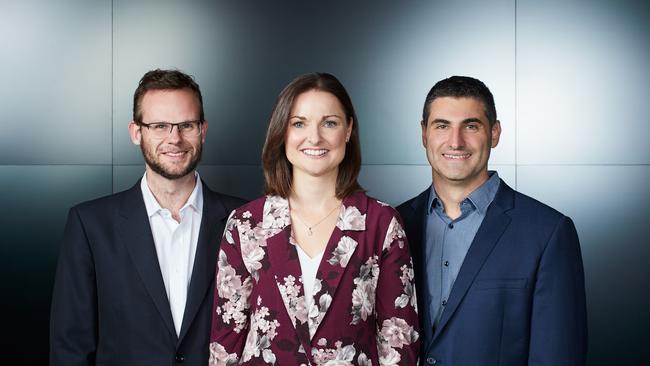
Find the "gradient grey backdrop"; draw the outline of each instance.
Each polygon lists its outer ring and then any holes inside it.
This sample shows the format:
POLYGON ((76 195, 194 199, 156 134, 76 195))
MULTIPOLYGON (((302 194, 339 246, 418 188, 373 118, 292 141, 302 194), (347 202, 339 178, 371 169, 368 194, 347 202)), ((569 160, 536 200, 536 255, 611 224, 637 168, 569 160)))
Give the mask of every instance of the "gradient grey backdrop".
POLYGON ((262 180, 259 159, 269 112, 278 92, 292 78, 309 70, 335 73, 347 87, 359 114, 363 152, 362 182, 372 195, 396 205, 426 188, 431 175, 420 140, 419 120, 424 96, 436 80, 455 74, 480 77, 493 91, 504 133, 490 164, 510 185, 559 209, 574 219, 582 242, 587 284, 590 344, 589 365, 638 365, 650 363, 649 226, 650 128, 646 102, 650 96, 650 7, 646 1, 537 1, 533 0, 402 2, 386 1, 310 4, 304 1, 89 1, 0 1, 0 218, 3 336, 2 364, 46 364, 49 302, 59 243, 68 207, 76 203, 131 187, 144 171, 139 149, 131 145, 127 132, 132 106, 132 94, 142 74, 152 68, 179 68, 195 76, 201 86, 210 127, 200 173, 215 190, 250 198, 260 195, 262 180))

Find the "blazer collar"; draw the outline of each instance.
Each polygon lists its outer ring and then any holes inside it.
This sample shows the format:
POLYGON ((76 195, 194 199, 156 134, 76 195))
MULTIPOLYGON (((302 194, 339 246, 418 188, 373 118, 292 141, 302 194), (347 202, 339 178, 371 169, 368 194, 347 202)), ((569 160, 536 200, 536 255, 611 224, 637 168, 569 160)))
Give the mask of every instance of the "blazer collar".
POLYGON ((120 240, 125 246, 142 281, 157 310, 171 334, 176 335, 172 316, 159 264, 149 221, 140 186, 140 180, 138 183, 124 193, 119 212, 122 220, 118 228, 120 240))
POLYGON ((358 244, 359 237, 366 228, 365 222, 367 202, 361 192, 345 198, 342 203, 336 225, 325 248, 316 276, 313 304, 310 309, 306 308, 304 289, 301 285, 301 270, 296 245, 291 236, 291 222, 288 201, 280 197, 268 196, 264 206, 262 228, 271 231, 267 241, 267 247, 270 266, 274 273, 277 287, 282 297, 286 310, 307 355, 311 355, 311 340, 316 334, 319 326, 327 314, 332 301, 344 272, 358 244), (300 287, 294 296, 295 286, 300 287))
MULTIPOLYGON (((193 269, 188 291, 182 326, 179 337, 179 341, 182 341, 201 306, 210 292, 215 276, 216 259, 221 235, 224 230, 228 213, 218 194, 209 189, 207 185, 202 180, 203 200, 203 210, 193 269)), ((212 301, 211 296, 208 301, 212 301)))
POLYGON ((502 235, 510 223, 511 219, 506 212, 514 208, 514 190, 501 181, 496 195, 492 203, 487 210, 485 218, 481 224, 469 249, 456 279, 437 328, 433 338, 434 342, 453 316, 459 305, 463 299, 478 273, 502 235))
MULTIPOLYGON (((277 196, 268 196, 264 204, 263 213, 262 228, 267 230, 274 229, 284 229, 291 224, 289 203, 287 199, 277 196)), ((336 225, 340 230, 365 231, 365 215, 360 215, 358 207, 361 203, 357 194, 353 194, 343 200, 339 213, 336 225)))
MULTIPOLYGON (((139 181, 133 187, 124 193, 119 212, 122 219, 119 230, 119 234, 135 266, 138 273, 170 333, 176 336, 173 320, 161 272, 139 181)), ((178 337, 179 343, 186 334, 200 307, 208 293, 213 280, 220 233, 222 233, 228 213, 218 195, 209 189, 205 183, 201 181, 203 192, 203 210, 192 276, 188 290, 187 300, 181 330, 178 337)))

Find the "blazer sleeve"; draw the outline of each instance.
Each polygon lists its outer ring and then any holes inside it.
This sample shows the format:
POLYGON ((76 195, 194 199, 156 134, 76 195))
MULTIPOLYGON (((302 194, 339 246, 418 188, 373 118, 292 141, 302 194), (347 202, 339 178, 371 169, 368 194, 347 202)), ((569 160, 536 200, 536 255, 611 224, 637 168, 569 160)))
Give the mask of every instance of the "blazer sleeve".
POLYGON ((94 263, 87 236, 77 209, 72 208, 69 213, 60 252, 52 298, 50 324, 50 366, 71 366, 94 365, 97 342, 97 297, 96 292, 94 263))
POLYGON ((246 268, 242 255, 241 242, 237 227, 239 220, 233 211, 227 223, 221 243, 217 262, 211 332, 209 366, 216 366, 237 364, 242 355, 249 328, 250 296, 252 285, 252 279, 249 272, 246 268))
POLYGON ((533 301, 529 358, 529 365, 585 365, 587 346, 587 330, 586 307, 584 280, 584 273, 578 237, 573 222, 567 217, 563 217, 558 223, 542 255, 538 269, 533 301))
POLYGON ((377 285, 375 306, 376 312, 377 343, 380 365, 415 365, 418 359, 419 351, 419 325, 417 311, 417 301, 415 292, 413 267, 405 234, 398 215, 395 211, 387 229, 382 250, 382 258, 380 262, 380 272, 377 285))

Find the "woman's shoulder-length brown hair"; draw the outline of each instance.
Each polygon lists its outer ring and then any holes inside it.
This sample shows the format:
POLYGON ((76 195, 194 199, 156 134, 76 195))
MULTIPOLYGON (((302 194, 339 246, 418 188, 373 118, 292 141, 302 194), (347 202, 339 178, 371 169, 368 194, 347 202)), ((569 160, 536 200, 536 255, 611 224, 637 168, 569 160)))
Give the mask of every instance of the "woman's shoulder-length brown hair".
POLYGON ((361 165, 361 154, 359 136, 359 124, 350 98, 346 90, 336 77, 327 73, 308 73, 298 77, 288 84, 280 93, 272 110, 262 154, 262 162, 265 180, 265 193, 286 198, 290 195, 292 178, 292 167, 286 156, 285 149, 285 136, 293 103, 297 96, 309 90, 315 90, 328 92, 336 96, 343 107, 345 113, 346 121, 352 120, 352 131, 349 141, 346 145, 345 156, 339 166, 336 187, 336 197, 342 199, 354 192, 362 190, 357 180, 361 165))

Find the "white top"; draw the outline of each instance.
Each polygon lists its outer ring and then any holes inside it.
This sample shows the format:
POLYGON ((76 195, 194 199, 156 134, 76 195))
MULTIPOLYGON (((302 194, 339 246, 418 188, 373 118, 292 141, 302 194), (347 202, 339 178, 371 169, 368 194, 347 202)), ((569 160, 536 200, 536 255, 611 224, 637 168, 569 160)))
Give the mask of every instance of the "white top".
POLYGON ((314 285, 316 278, 316 274, 322 258, 324 251, 313 257, 314 258, 308 256, 299 245, 296 245, 302 274, 302 278, 304 289, 306 308, 309 310, 313 302, 313 295, 314 285))
POLYGON ((170 306, 176 332, 179 336, 186 303, 188 289, 192 273, 196 251, 202 215, 203 203, 202 186, 198 173, 195 172, 196 184, 187 201, 180 210, 180 223, 173 218, 169 210, 161 207, 148 186, 146 172, 141 181, 141 188, 154 242, 160 268, 170 306))

